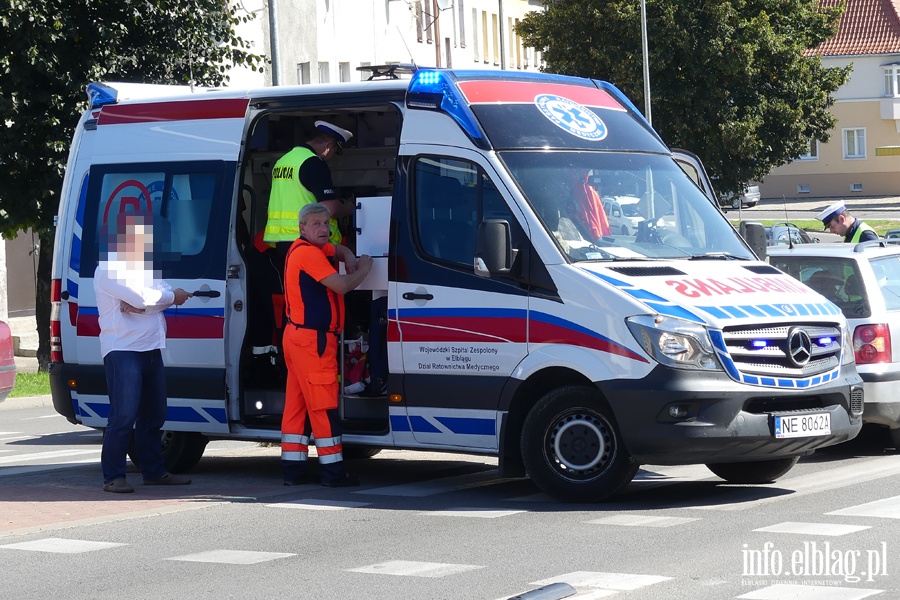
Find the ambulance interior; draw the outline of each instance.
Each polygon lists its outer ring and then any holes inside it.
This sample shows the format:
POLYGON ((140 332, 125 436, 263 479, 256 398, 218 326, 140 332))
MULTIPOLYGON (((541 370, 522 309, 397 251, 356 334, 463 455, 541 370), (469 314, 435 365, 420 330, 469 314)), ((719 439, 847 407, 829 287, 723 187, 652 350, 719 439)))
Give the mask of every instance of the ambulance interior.
MULTIPOLYGON (((349 202, 362 202, 365 207, 340 222, 346 245, 357 254, 367 253, 377 260, 372 273, 356 290, 345 295, 346 319, 339 371, 343 388, 341 411, 347 431, 375 433, 388 431, 387 398, 371 387, 365 389, 370 367, 366 362, 372 354, 368 344, 373 325, 371 316, 373 299, 385 299, 376 303, 376 316, 384 306, 384 318, 377 317, 374 326, 386 331, 387 247, 391 199, 401 124, 400 112, 392 104, 348 109, 270 111, 259 115, 252 124, 242 165, 236 236, 246 269, 246 311, 247 327, 241 354, 241 416, 248 425, 264 428, 280 428, 283 409, 286 371, 282 354, 283 302, 282 266, 261 239, 265 228, 272 169, 279 158, 293 147, 304 144, 314 133, 314 121, 322 119, 353 132, 353 138, 328 163, 337 194, 349 202), (366 225, 361 223, 364 211, 366 225)), ((383 364, 386 377, 386 342, 384 338, 383 364)))

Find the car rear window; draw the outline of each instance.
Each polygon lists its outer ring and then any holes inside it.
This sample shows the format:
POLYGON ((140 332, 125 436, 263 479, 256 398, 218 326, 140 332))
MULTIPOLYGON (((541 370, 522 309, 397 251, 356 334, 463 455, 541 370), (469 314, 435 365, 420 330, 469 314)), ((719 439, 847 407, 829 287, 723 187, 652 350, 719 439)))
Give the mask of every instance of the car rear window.
POLYGON ((900 311, 900 257, 894 256, 871 261, 873 272, 878 283, 879 289, 884 299, 887 311, 900 311))
MULTIPOLYGON (((868 318, 871 314, 869 298, 865 288, 858 264, 854 261, 849 259, 818 256, 814 257, 802 256, 771 256, 769 261, 772 265, 799 280, 825 297, 839 307, 847 318, 868 318)), ((894 268, 900 269, 900 264, 894 264, 894 268)))

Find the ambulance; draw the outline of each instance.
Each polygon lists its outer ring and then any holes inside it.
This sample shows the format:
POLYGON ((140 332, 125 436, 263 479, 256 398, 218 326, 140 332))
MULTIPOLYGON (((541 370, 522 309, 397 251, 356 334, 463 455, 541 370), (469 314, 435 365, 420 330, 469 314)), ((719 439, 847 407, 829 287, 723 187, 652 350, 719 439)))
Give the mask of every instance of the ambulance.
POLYGON ((281 267, 261 243, 273 166, 282 154, 309 138, 316 120, 326 120, 354 133, 330 166, 337 191, 355 202, 354 219, 344 225, 348 248, 374 257, 375 267, 360 287, 346 296, 348 325, 343 336, 341 413, 346 457, 366 457, 388 448, 480 454, 497 457, 501 477, 530 477, 546 494, 563 501, 590 502, 608 498, 631 482, 640 465, 704 464, 728 482, 770 483, 816 449, 851 439, 860 431, 864 397, 844 317, 836 306, 789 276, 760 261, 629 100, 613 85, 601 81, 540 73, 417 69, 403 79, 391 68, 386 76, 355 83, 236 89, 195 89, 129 84, 90 84, 90 106, 76 126, 62 191, 53 259, 51 388, 55 409, 74 423, 102 430, 109 411, 92 277, 102 252, 100 231, 113 215, 134 210, 152 211, 159 245, 154 251, 155 267, 169 284, 195 293, 184 305, 166 310, 168 411, 162 442, 169 469, 182 472, 197 464, 209 439, 279 441, 285 379, 279 349, 281 267), (601 205, 612 182, 626 181, 641 218, 634 232, 611 231, 601 205), (363 394, 349 378, 360 360, 383 350, 388 370, 385 394, 363 394), (383 344, 371 332, 384 329, 383 344))

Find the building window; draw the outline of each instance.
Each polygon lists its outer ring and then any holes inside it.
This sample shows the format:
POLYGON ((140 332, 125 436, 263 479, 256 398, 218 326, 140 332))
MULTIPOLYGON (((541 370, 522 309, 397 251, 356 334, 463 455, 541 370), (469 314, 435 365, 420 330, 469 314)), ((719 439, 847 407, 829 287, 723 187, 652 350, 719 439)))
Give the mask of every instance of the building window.
POLYGON ((808 144, 808 148, 807 152, 799 157, 799 160, 803 160, 807 161, 812 160, 818 160, 818 140, 814 139, 810 139, 808 144))
POLYGON ((351 75, 350 64, 347 62, 339 62, 339 72, 340 82, 349 82, 351 75))
MULTIPOLYGON (((364 70, 359 70, 360 76, 360 81, 366 81, 369 77, 372 72, 364 70)), ((360 62, 360 67, 367 67, 371 65, 370 61, 360 62)))
POLYGON ((318 62, 318 83, 330 83, 329 63, 327 62, 318 62))
POLYGON ((887 97, 900 97, 900 64, 892 64, 883 66, 884 80, 884 95, 887 97))
POLYGON ((297 79, 299 84, 310 84, 310 64, 311 63, 307 62, 297 64, 297 79))
POLYGON ((800 194, 809 194, 810 192, 810 185, 808 184, 798 184, 797 187, 797 193, 800 194))
POLYGON ((496 14, 492 14, 491 16, 493 35, 492 34, 493 62, 496 65, 500 65, 500 30, 499 32, 500 24, 496 14))
POLYGON ((865 138, 865 128, 847 128, 842 130, 843 146, 843 155, 844 159, 866 159, 865 138))
POLYGON ((420 0, 415 3, 415 14, 416 26, 417 40, 420 44, 423 40, 423 15, 422 4, 420 0))
POLYGON ((480 58, 479 55, 479 17, 480 11, 477 9, 472 9, 472 25, 473 41, 472 45, 473 53, 473 61, 478 62, 480 58))
POLYGON ((490 37, 488 31, 488 19, 486 11, 482 11, 482 59, 485 64, 489 61, 489 41, 490 37))
POLYGON ((464 5, 464 0, 457 0, 458 4, 459 12, 459 38, 458 42, 459 46, 465 48, 466 44, 465 21, 466 21, 464 5))

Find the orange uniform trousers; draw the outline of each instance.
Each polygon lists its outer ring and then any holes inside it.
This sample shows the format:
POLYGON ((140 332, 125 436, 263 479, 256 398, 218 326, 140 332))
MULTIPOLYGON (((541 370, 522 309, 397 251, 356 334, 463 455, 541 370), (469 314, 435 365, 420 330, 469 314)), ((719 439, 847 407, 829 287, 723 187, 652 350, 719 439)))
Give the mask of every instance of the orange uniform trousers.
POLYGON ((282 467, 285 481, 293 481, 306 476, 310 435, 314 438, 323 482, 330 482, 345 477, 342 450, 342 432, 339 421, 338 408, 339 385, 337 356, 338 338, 337 334, 296 327, 287 323, 283 340, 284 355, 288 372, 285 403, 282 425, 282 467))

